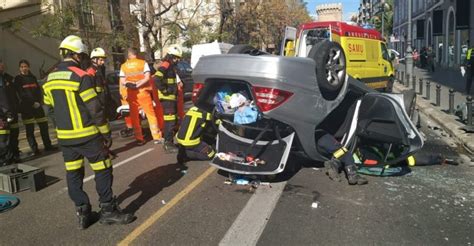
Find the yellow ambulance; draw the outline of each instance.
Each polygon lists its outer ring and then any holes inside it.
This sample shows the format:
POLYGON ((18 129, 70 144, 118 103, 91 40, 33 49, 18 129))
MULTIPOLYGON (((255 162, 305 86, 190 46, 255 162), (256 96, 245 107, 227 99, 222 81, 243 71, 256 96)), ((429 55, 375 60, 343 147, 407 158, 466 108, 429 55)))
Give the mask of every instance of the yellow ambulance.
POLYGON ((321 41, 328 40, 337 43, 342 47, 345 58, 345 69, 349 75, 365 83, 371 88, 387 92, 391 92, 394 80, 394 69, 392 63, 393 58, 389 52, 379 32, 373 29, 366 29, 362 27, 343 22, 331 21, 333 22, 313 22, 302 24, 298 29, 291 27, 287 27, 285 33, 285 38, 283 41, 281 55, 287 56, 308 57, 312 48, 322 42, 321 41))

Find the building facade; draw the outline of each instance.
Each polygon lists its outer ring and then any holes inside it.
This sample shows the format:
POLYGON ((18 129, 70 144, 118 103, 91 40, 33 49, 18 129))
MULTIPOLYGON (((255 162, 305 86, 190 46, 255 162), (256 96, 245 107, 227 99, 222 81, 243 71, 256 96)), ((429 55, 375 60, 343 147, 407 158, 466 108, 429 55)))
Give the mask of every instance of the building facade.
POLYGON ((407 42, 406 43, 408 28, 408 2, 412 3, 411 36, 412 48, 419 50, 425 47, 431 47, 436 55, 436 59, 437 64, 443 67, 456 68, 462 63, 466 55, 469 40, 474 40, 474 8, 474 0, 426 0, 422 1, 410 0, 394 1, 393 31, 392 46, 403 55, 405 53, 407 42))
MULTIPOLYGON (((52 38, 35 36, 34 32, 46 17, 63 8, 68 4, 72 4, 77 14, 75 22, 70 34, 79 34, 92 45, 103 45, 103 48, 110 54, 116 53, 112 58, 117 58, 118 55, 122 56, 121 52, 107 45, 105 41, 101 43, 95 41, 100 40, 105 36, 113 34, 121 24, 120 12, 129 14, 128 5, 128 1, 112 0, 36 0, 4 0, 0 2, 0 57, 5 63, 7 67, 7 72, 14 74, 18 74, 18 63, 20 59, 25 59, 29 60, 31 67, 31 71, 39 78, 41 77, 60 60, 58 46, 61 40, 52 38)), ((108 59, 108 63, 109 69, 112 69, 116 59, 108 59)), ((90 50, 95 47, 89 47, 90 50)))
POLYGON ((358 10, 357 23, 362 26, 363 25, 373 24, 373 17, 379 13, 381 10, 382 12, 382 7, 385 1, 383 0, 361 0, 359 6, 358 10))
POLYGON ((320 21, 342 21, 343 12, 342 5, 341 3, 333 3, 331 4, 324 4, 316 6, 317 20, 320 21))

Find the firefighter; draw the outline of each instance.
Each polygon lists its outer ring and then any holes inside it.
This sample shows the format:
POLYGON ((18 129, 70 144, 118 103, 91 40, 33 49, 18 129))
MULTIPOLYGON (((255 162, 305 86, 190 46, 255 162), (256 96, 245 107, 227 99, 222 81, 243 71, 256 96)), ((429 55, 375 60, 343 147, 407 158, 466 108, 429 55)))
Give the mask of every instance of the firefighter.
POLYGON ((13 111, 14 101, 12 101, 12 98, 15 94, 12 84, 13 77, 4 72, 4 64, 0 59, 0 166, 11 164, 14 160, 12 155, 14 154, 10 145, 10 125, 14 120, 14 116, 13 111))
MULTIPOLYGON (((21 161, 20 157, 20 153, 18 145, 19 129, 18 119, 19 103, 18 98, 13 85, 13 77, 5 72, 5 67, 4 63, 0 59, 0 82, 4 88, 5 92, 7 93, 7 97, 4 97, 3 100, 8 100, 9 107, 9 111, 12 119, 8 124, 9 130, 9 141, 8 139, 9 152, 11 153, 13 162, 20 163, 21 161)), ((8 101, 4 101, 5 104, 8 101)))
POLYGON ((199 160, 209 160, 213 158, 215 154, 215 152, 213 148, 201 139, 201 137, 211 120, 211 114, 207 112, 196 107, 191 107, 185 115, 181 123, 178 131, 176 137, 178 144, 178 154, 177 159, 179 164, 183 164, 185 162, 190 159, 199 160))
POLYGON ((474 55, 474 50, 473 46, 469 47, 469 40, 467 43, 469 48, 467 51, 465 60, 464 61, 462 66, 461 67, 461 71, 462 75, 466 77, 466 94, 469 95, 472 86, 472 82, 474 75, 473 59, 474 55))
POLYGON ((48 120, 42 107, 43 101, 41 89, 36 77, 30 72, 30 65, 28 61, 22 58, 19 63, 20 74, 16 76, 13 83, 20 102, 20 111, 23 123, 25 126, 27 140, 34 156, 40 154, 34 134, 35 122, 39 127, 42 140, 46 151, 51 151, 57 149, 52 146, 49 135, 48 120))
POLYGON ((111 99, 110 91, 106 81, 105 74, 105 67, 104 65, 107 57, 105 52, 103 48, 98 47, 98 48, 93 49, 90 56, 92 65, 87 71, 94 79, 95 89, 98 95, 98 98, 103 107, 105 113, 105 117, 109 120, 111 120, 108 113, 112 110, 115 111, 115 109, 110 109, 109 103, 111 99))
POLYGON ((143 60, 137 58, 138 52, 135 48, 128 48, 128 60, 121 66, 120 73, 120 85, 127 88, 126 96, 130 109, 130 113, 136 141, 138 145, 144 145, 146 142, 143 135, 140 121, 139 108, 142 108, 146 115, 151 133, 155 144, 161 143, 163 141, 160 129, 159 128, 152 97, 152 87, 150 83, 150 69, 147 63, 143 60))
POLYGON ((368 180, 360 176, 357 172, 357 168, 353 158, 352 152, 348 150, 343 146, 330 134, 325 134, 319 138, 318 143, 318 149, 321 150, 324 155, 329 156, 331 159, 323 163, 326 170, 326 174, 333 180, 340 181, 340 177, 339 174, 341 169, 344 169, 349 185, 363 185, 368 183, 368 180))
POLYGON ((99 196, 100 208, 100 224, 128 224, 135 219, 133 215, 122 213, 112 192, 112 164, 104 144, 108 146, 112 144, 111 134, 109 125, 104 116, 92 79, 85 71, 80 68, 82 61, 88 57, 85 45, 79 36, 70 35, 61 42, 59 49, 63 60, 52 73, 48 75, 47 80, 43 86, 45 104, 53 108, 56 120, 58 142, 61 147, 65 163, 68 193, 75 205, 80 229, 86 229, 91 223, 91 207, 89 197, 82 189, 85 172, 84 165, 84 156, 88 159, 89 163, 95 174, 96 189, 99 196))
POLYGON ((163 110, 164 126, 163 133, 164 131, 164 144, 163 146, 166 152, 170 153, 174 153, 178 151, 177 147, 173 143, 173 136, 178 124, 178 119, 177 112, 178 106, 177 102, 178 92, 178 86, 183 86, 177 84, 176 77, 176 70, 175 66, 182 56, 182 49, 177 45, 171 45, 167 50, 165 55, 156 72, 154 78, 155 87, 157 88, 159 100, 163 110))

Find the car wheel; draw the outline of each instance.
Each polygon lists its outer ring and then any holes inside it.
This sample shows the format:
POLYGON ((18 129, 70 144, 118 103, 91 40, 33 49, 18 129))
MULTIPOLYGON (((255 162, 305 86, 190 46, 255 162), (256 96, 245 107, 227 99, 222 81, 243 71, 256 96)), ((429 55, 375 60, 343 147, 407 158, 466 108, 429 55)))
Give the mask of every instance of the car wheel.
POLYGON ((229 48, 228 54, 249 54, 253 51, 257 49, 252 46, 247 44, 236 44, 238 45, 234 45, 230 50, 229 48))
POLYGON ((309 53, 308 57, 313 59, 317 63, 315 68, 318 85, 325 98, 334 99, 339 92, 345 80, 346 74, 346 61, 345 54, 340 44, 325 40, 314 46, 312 48, 309 53))

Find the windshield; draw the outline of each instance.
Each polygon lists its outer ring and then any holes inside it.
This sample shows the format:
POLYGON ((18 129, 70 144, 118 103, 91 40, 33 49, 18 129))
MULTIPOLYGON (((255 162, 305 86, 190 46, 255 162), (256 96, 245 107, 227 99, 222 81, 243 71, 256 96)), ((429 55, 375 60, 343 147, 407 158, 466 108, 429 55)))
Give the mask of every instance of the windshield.
POLYGON ((385 44, 383 43, 381 43, 381 48, 383 60, 384 59, 388 61, 390 61, 390 56, 385 44))
POLYGON ((329 29, 325 28, 319 28, 317 29, 311 29, 302 31, 301 34, 299 41, 298 53, 297 57, 307 57, 312 47, 319 42, 323 40, 330 40, 330 33, 329 29))

